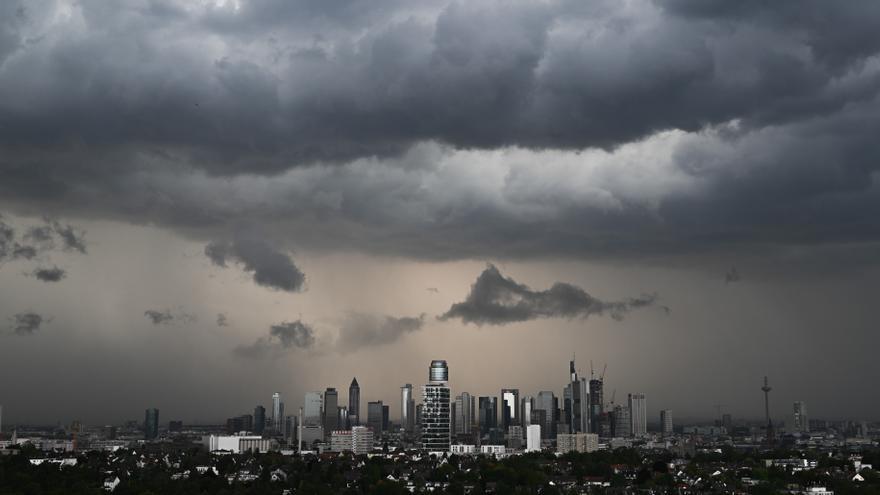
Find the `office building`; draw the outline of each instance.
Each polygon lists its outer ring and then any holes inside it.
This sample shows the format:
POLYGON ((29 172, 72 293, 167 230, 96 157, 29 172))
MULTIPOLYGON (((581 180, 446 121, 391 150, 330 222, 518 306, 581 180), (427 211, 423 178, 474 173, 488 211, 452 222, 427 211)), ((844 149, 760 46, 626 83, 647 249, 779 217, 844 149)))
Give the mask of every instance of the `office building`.
POLYGON ((534 408, 534 398, 531 396, 526 396, 521 399, 520 407, 521 417, 521 424, 525 430, 531 423, 531 414, 534 408))
POLYGON ((145 439, 148 440, 156 439, 158 437, 159 417, 159 410, 155 408, 151 408, 145 410, 144 433, 145 439))
POLYGON ((529 425, 526 429, 526 452, 536 452, 541 450, 541 426, 538 424, 529 425))
POLYGON ((226 436, 208 435, 201 440, 209 452, 220 451, 227 451, 236 454, 240 454, 248 451, 262 453, 278 450, 278 443, 272 439, 265 439, 259 436, 233 435, 226 436))
POLYGON ((660 416, 662 436, 668 436, 673 434, 673 427, 672 410, 661 410, 660 416))
POLYGON ((629 407, 625 407, 618 405, 613 408, 613 411, 611 429, 611 436, 616 437, 630 437, 633 435, 632 430, 632 420, 629 407))
POLYGON ((227 419, 227 434, 232 435, 243 433, 249 433, 253 431, 253 416, 249 415, 243 415, 227 419))
POLYGON ((517 450, 522 448, 523 442, 524 430, 522 426, 518 425, 512 425, 507 428, 506 443, 507 447, 513 450, 517 450))
POLYGON ((555 426, 556 420, 555 416, 557 407, 557 400, 552 391, 540 391, 536 397, 534 408, 536 413, 544 412, 544 420, 541 424, 542 430, 542 435, 546 438, 555 438, 555 426))
POLYGON ((520 410, 519 389, 501 389, 501 427, 506 430, 513 425, 521 425, 520 416, 520 410))
POLYGON ((423 388, 421 436, 422 440, 422 448, 430 452, 449 452, 450 440, 450 425, 451 421, 450 408, 450 389, 447 384, 448 380, 448 367, 445 360, 433 360, 429 369, 429 382, 423 388))
POLYGON ((275 432, 279 432, 281 429, 281 422, 283 413, 281 403, 281 396, 279 392, 274 392, 272 398, 273 410, 272 421, 272 428, 275 432))
POLYGON ((802 401, 795 401, 793 404, 793 419, 792 432, 807 433, 810 431, 809 425, 809 421, 806 404, 802 401))
POLYGON ((572 434, 561 434, 557 435, 557 452, 562 453, 574 452, 587 453, 598 450, 599 442, 599 438, 597 434, 591 433, 576 433, 572 434))
POLYGON ((579 432, 589 432, 589 418, 590 416, 588 384, 585 378, 579 378, 575 368, 575 362, 573 359, 570 363, 570 382, 564 395, 568 398, 566 405, 567 421, 569 425, 569 430, 574 433, 579 432))
POLYGON ((304 400, 303 424, 307 426, 320 426, 323 430, 324 402, 323 392, 319 391, 315 391, 311 392, 306 392, 304 400))
POLYGON ((475 415, 474 410, 474 397, 466 392, 455 397, 454 409, 455 413, 455 431, 455 435, 468 434, 472 432, 475 415))
POLYGON ((349 416, 347 407, 339 406, 337 409, 337 420, 339 429, 351 429, 352 426, 349 422, 349 416))
POLYGON ((489 434, 490 429, 498 428, 497 415, 498 404, 497 397, 487 397, 483 396, 478 398, 479 412, 479 420, 480 434, 484 436, 489 434))
POLYGON ((589 420, 590 432, 595 433, 600 433, 600 425, 601 417, 604 411, 603 380, 592 378, 589 382, 589 420))
POLYGON ((647 435, 647 418, 645 394, 639 393, 634 394, 628 394, 628 402, 631 420, 632 421, 631 430, 633 436, 638 437, 643 437, 647 435))
POLYGON ((408 383, 401 387, 401 406, 400 410, 401 426, 405 432, 410 434, 414 431, 415 423, 415 400, 413 394, 413 386, 408 383))
POLYGON ((360 426, 356 426, 348 430, 336 430, 330 433, 330 450, 334 452, 344 452, 349 451, 356 455, 365 455, 372 451, 374 443, 374 434, 368 427, 360 426))
POLYGON ((385 407, 382 401, 374 401, 368 402, 367 417, 367 425, 373 432, 376 437, 381 437, 384 430, 385 420, 384 421, 385 412, 385 407))
POLYGON ((349 388, 348 405, 348 412, 352 426, 360 425, 360 388, 356 378, 353 378, 349 388))
POLYGON ((253 430, 254 434, 262 435, 264 431, 266 423, 266 412, 265 408, 261 405, 257 405, 254 410, 253 419, 253 430))
POLYGON ((329 387, 324 391, 323 418, 322 423, 324 428, 325 434, 329 434, 331 431, 339 429, 338 412, 338 393, 335 388, 329 387))

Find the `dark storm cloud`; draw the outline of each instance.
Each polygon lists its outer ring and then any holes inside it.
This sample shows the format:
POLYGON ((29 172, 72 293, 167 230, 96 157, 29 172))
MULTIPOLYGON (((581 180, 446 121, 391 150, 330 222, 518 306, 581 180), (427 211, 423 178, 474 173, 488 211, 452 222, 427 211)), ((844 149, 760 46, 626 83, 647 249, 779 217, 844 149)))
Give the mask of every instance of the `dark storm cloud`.
POLYGON ((150 320, 153 325, 169 325, 176 322, 187 324, 192 323, 197 320, 195 316, 181 311, 172 312, 170 309, 159 310, 149 309, 144 312, 144 315, 150 320))
POLYGON ((539 318, 586 318, 592 315, 610 314, 614 319, 622 319, 623 315, 633 309, 649 306, 655 302, 656 296, 648 295, 616 302, 604 302, 593 297, 579 287, 558 281, 549 290, 535 291, 511 278, 503 276, 495 266, 490 264, 481 274, 473 285, 465 301, 453 304, 448 312, 439 317, 440 320, 459 318, 465 323, 497 325, 527 321, 539 318))
POLYGON ((216 266, 227 267, 227 261, 240 263, 245 271, 253 273, 253 279, 259 285, 283 291, 296 292, 301 290, 305 282, 305 276, 293 262, 289 255, 279 251, 265 240, 240 236, 236 236, 232 242, 220 241, 215 241, 208 244, 205 248, 205 254, 216 266))
MULTIPOLYGON (((770 249, 791 245, 872 242, 880 240, 880 224, 872 213, 880 206, 878 186, 880 92, 880 8, 876 2, 595 1, 412 3, 266 2, 242 2, 240 7, 202 7, 171 1, 141 5, 81 2, 60 6, 7 1, 0 18, 0 129, 0 204, 21 210, 82 215, 171 226, 203 240, 222 238, 240 222, 272 224, 278 228, 278 247, 298 245, 319 250, 341 249, 433 259, 506 256, 635 256, 757 246, 770 249), (423 143, 435 143, 446 154, 485 151, 483 157, 470 157, 472 170, 484 171, 494 150, 582 151, 597 147, 616 152, 667 129, 691 132, 673 151, 674 168, 646 178, 615 165, 578 184, 570 181, 573 170, 555 171, 542 155, 529 164, 545 171, 539 178, 511 169, 492 180, 438 164, 445 156, 410 154, 423 143), (474 183, 496 184, 497 190, 481 190, 474 183), (673 188, 661 186, 675 173, 673 188)), ((299 290, 302 273, 281 256, 265 271, 251 264, 257 283, 283 290, 299 290)), ((225 261, 236 246, 221 242, 213 253, 225 261)), ((638 159, 649 164, 656 156, 649 147, 638 159)))
POLYGON ((421 330, 424 324, 425 314, 418 317, 402 317, 384 316, 360 313, 349 313, 343 321, 335 345, 337 351, 344 353, 357 351, 368 347, 386 345, 394 342, 408 334, 421 330))
POLYGON ((49 321, 39 314, 32 312, 25 312, 16 314, 11 319, 11 329, 14 334, 20 336, 26 336, 31 335, 40 329, 44 322, 49 321))
POLYGON ((65 270, 58 267, 53 267, 49 268, 37 268, 32 272, 32 276, 44 282, 58 282, 65 278, 67 274, 65 270))
POLYGON ((314 347, 316 340, 314 328, 300 320, 285 322, 270 326, 268 335, 257 339, 251 345, 241 345, 234 348, 233 353, 239 357, 248 358, 278 357, 285 352, 294 349, 310 349, 314 347))

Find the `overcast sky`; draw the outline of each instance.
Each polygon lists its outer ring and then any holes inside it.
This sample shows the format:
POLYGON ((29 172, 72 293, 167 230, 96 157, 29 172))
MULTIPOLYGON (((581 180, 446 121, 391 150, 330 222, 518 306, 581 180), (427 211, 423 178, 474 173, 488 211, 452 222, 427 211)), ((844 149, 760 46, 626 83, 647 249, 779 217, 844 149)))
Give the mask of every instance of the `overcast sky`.
POLYGON ((358 376, 363 401, 384 399, 398 416, 400 385, 425 383, 430 359, 447 359, 454 394, 497 395, 502 388, 561 393, 573 352, 583 373, 607 364, 606 397, 645 392, 651 421, 666 408, 679 417, 713 417, 717 404, 738 418, 762 415, 761 379, 770 375, 772 415, 784 420, 794 400, 806 400, 812 417, 880 420, 880 397, 856 386, 879 375, 876 309, 880 270, 880 2, 866 1, 586 0, 501 1, 145 0, 114 2, 83 0, 0 1, 0 363, 0 396, 5 422, 109 422, 141 418, 146 407, 158 407, 164 420, 217 421, 269 405, 276 390, 294 412, 306 391, 336 386, 344 402, 351 377, 358 376))

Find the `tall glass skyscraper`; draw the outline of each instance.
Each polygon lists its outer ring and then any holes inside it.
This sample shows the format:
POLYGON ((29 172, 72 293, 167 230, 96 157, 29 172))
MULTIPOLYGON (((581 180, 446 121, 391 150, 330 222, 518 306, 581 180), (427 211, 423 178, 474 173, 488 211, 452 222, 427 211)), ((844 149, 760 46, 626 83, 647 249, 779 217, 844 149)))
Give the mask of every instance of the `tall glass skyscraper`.
POLYGON ((324 393, 323 423, 325 436, 329 437, 330 432, 339 428, 338 414, 338 393, 334 387, 328 387, 324 393))
POLYGON ((401 425, 406 432, 409 433, 413 432, 415 424, 414 418, 415 410, 415 402, 413 396, 413 388, 411 384, 408 383, 401 387, 401 408, 400 413, 401 421, 401 425))
POLYGON ((450 447, 450 389, 448 385, 448 367, 445 360, 435 360, 431 362, 429 373, 429 383, 423 386, 423 401, 421 430, 422 436, 422 448, 430 452, 448 452, 450 447))
POLYGON ((646 421, 646 401, 645 394, 641 393, 637 393, 635 394, 629 394, 628 399, 631 419, 632 423, 631 430, 633 436, 640 437, 647 435, 646 421))
POLYGON ((490 429, 497 428, 497 397, 488 397, 484 396, 478 398, 479 414, 479 418, 480 434, 484 436, 489 434, 490 429))
POLYGON ((279 392, 274 392, 272 398, 273 410, 272 421, 272 427, 275 432, 281 432, 282 418, 281 397, 279 392))
POLYGON ((603 380, 594 378, 589 381, 589 421, 590 431, 593 433, 600 433, 599 422, 604 411, 603 394, 603 380))
POLYGON ((262 434, 264 430, 266 421, 265 412, 265 408, 261 405, 256 405, 254 412, 254 416, 253 432, 256 434, 262 434))

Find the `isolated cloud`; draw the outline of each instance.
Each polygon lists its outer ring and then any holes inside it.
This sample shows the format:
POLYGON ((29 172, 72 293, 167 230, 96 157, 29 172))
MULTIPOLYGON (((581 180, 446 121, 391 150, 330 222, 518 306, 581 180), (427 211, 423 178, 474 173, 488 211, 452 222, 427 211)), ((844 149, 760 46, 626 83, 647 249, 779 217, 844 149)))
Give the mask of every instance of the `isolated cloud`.
POLYGON ((244 358, 261 358, 269 356, 276 357, 292 349, 310 349, 314 346, 316 341, 314 328, 300 320, 285 322, 270 326, 268 335, 256 339, 251 345, 241 345, 234 348, 232 353, 244 358))
POLYGON ((657 298, 651 295, 614 302, 604 302, 593 297, 579 287, 558 281, 549 290, 535 291, 509 277, 504 277, 494 265, 489 264, 473 285, 465 301, 453 304, 449 311, 439 317, 440 321, 459 317, 464 323, 498 325, 531 320, 539 318, 586 318, 592 315, 610 314, 614 319, 620 319, 630 310, 651 305, 657 298))
POLYGON ((727 284, 737 282, 741 280, 741 277, 736 267, 733 267, 725 273, 725 283, 727 284))
POLYGON ((225 327, 229 325, 228 319, 225 313, 218 313, 216 319, 216 323, 218 327, 225 327))
POLYGON ((42 315, 32 312, 17 313, 11 318, 12 324, 11 330, 15 335, 24 336, 31 335, 40 329, 42 325, 46 320, 42 315))
POLYGON ((289 255, 276 249, 265 240, 238 235, 232 242, 215 241, 208 244, 205 248, 205 254, 216 266, 227 267, 227 262, 233 262, 240 263, 245 271, 253 273, 253 279, 259 285, 283 291, 294 292, 301 290, 305 282, 305 276, 293 262, 289 255))
POLYGON ((176 322, 187 324, 195 322, 197 318, 193 315, 180 311, 173 311, 169 309, 158 310, 150 309, 144 312, 144 315, 155 325, 169 325, 176 322))
POLYGON ((44 218, 44 224, 26 228, 24 234, 20 235, 15 227, 5 221, 0 214, 0 263, 19 259, 30 260, 42 254, 51 252, 56 246, 56 238, 60 241, 64 250, 73 250, 86 254, 86 246, 83 232, 70 225, 63 225, 56 220, 49 218, 44 218))
POLYGON ((32 276, 44 282, 58 282, 66 277, 66 271, 56 266, 57 267, 45 268, 37 268, 32 272, 32 276))
POLYGON ((378 346, 393 343, 408 334, 423 329, 425 314, 415 317, 398 317, 351 312, 347 314, 341 325, 335 345, 336 350, 344 353, 357 351, 367 347, 378 346))

